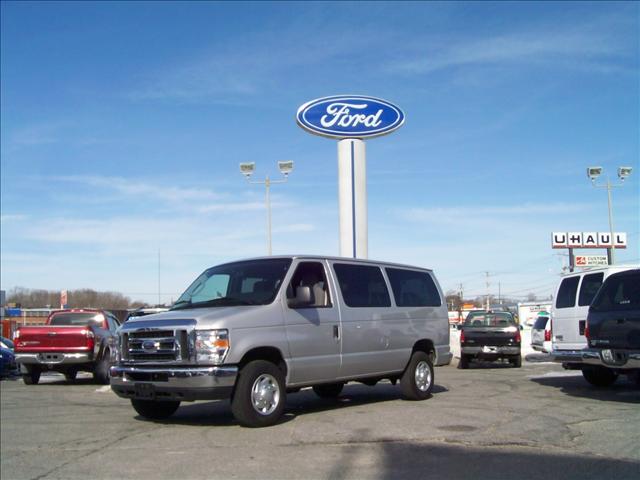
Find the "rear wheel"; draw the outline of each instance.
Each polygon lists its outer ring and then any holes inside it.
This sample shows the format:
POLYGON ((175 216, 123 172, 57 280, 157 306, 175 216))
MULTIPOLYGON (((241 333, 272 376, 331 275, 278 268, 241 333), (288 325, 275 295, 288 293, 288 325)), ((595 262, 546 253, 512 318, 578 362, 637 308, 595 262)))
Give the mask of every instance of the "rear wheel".
POLYGON ((133 399, 131 401, 133 407, 140 416, 150 419, 162 419, 167 418, 175 413, 175 411, 179 408, 180 402, 178 401, 157 401, 133 399))
POLYGON ((28 372, 22 375, 23 381, 26 385, 33 385, 38 384, 41 375, 41 371, 35 367, 28 367, 28 372))
POLYGON ((313 386, 313 390, 315 394, 322 398, 334 398, 338 397, 343 389, 344 384, 340 383, 335 383, 331 384, 325 384, 317 385, 313 386))
POLYGON ((598 387, 606 387, 612 385, 616 381, 618 374, 612 370, 604 367, 596 366, 591 367, 584 367, 582 370, 583 377, 591 384, 598 387))
POLYGON ((521 368, 522 360, 521 354, 514 357, 510 358, 509 357, 509 362, 513 367, 517 368, 521 368))
POLYGON ((110 350, 105 350, 105 351, 100 359, 96 364, 94 368, 93 377, 94 381, 99 384, 105 385, 109 384, 109 369, 111 365, 110 356, 110 350))
POLYGON ((430 396, 434 380, 434 372, 432 362, 429 356, 425 352, 419 351, 415 351, 412 355, 408 364, 400 380, 400 386, 403 398, 410 400, 424 400, 430 396))
POLYGON ((240 424, 247 427, 263 427, 275 424, 283 414, 285 406, 286 392, 284 374, 280 368, 271 362, 260 360, 256 360, 248 363, 241 369, 231 401, 231 407, 233 415, 240 424))
POLYGON ((464 354, 461 354, 458 366, 461 369, 467 369, 469 365, 469 356, 464 354))

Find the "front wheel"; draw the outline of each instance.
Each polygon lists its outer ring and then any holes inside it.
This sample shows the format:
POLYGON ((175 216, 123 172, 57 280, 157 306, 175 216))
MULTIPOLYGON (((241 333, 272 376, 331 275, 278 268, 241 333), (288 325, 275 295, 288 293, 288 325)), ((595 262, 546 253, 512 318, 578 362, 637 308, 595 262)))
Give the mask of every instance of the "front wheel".
POLYGON ((619 375, 615 372, 605 367, 595 366, 591 367, 584 367, 582 370, 583 377, 591 384, 598 387, 606 387, 612 385, 616 380, 619 375))
POLYGON ((434 371, 432 362, 429 356, 425 352, 417 351, 412 354, 408 364, 400 380, 400 386, 402 395, 405 399, 412 400, 423 400, 429 397, 433 388, 434 378, 434 371))
POLYGON ((271 362, 260 360, 250 362, 241 369, 231 401, 231 407, 233 415, 240 424, 247 427, 263 427, 275 424, 284 413, 286 394, 284 374, 280 368, 271 362))
POLYGON ((100 359, 96 364, 94 368, 93 375, 94 382, 98 384, 107 385, 110 383, 109 378, 109 369, 111 365, 110 358, 110 353, 107 349, 105 351, 100 359))
POLYGON ((164 419, 174 414, 179 407, 181 401, 157 401, 133 399, 131 401, 133 407, 139 415, 146 418, 155 420, 160 419, 164 419))

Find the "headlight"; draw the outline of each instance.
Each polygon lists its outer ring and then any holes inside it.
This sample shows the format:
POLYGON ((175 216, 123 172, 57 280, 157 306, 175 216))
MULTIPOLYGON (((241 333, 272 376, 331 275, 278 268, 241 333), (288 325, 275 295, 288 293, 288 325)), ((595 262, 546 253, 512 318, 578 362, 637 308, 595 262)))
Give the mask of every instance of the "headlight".
POLYGON ((218 364, 222 364, 229 349, 228 329, 221 329, 219 330, 197 330, 195 346, 196 354, 196 362, 205 364, 209 363, 218 364))

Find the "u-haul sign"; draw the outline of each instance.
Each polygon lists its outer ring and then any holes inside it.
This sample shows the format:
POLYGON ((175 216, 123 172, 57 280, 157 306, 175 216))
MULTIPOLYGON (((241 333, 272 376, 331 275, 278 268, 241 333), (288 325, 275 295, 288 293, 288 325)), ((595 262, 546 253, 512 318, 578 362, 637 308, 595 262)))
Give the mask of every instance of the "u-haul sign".
POLYGON ((627 234, 623 232, 615 232, 612 237, 611 232, 552 232, 552 248, 608 248, 613 247, 617 249, 625 249, 627 245, 627 234))

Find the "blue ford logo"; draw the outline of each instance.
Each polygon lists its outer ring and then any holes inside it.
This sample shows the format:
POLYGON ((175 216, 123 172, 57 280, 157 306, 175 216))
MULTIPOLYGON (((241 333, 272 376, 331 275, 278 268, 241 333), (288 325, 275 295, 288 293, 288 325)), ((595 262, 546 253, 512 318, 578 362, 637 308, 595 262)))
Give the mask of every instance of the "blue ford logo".
POLYGON ((338 96, 325 97, 307 102, 298 109, 296 117, 297 123, 304 129, 314 134, 335 138, 368 138, 387 134, 399 128, 404 122, 405 117, 403 112, 396 106, 384 100, 371 97, 352 95, 340 95, 338 96))
POLYGON ((142 343, 142 346, 143 350, 147 351, 151 351, 156 350, 156 346, 154 341, 151 341, 147 340, 142 343))

